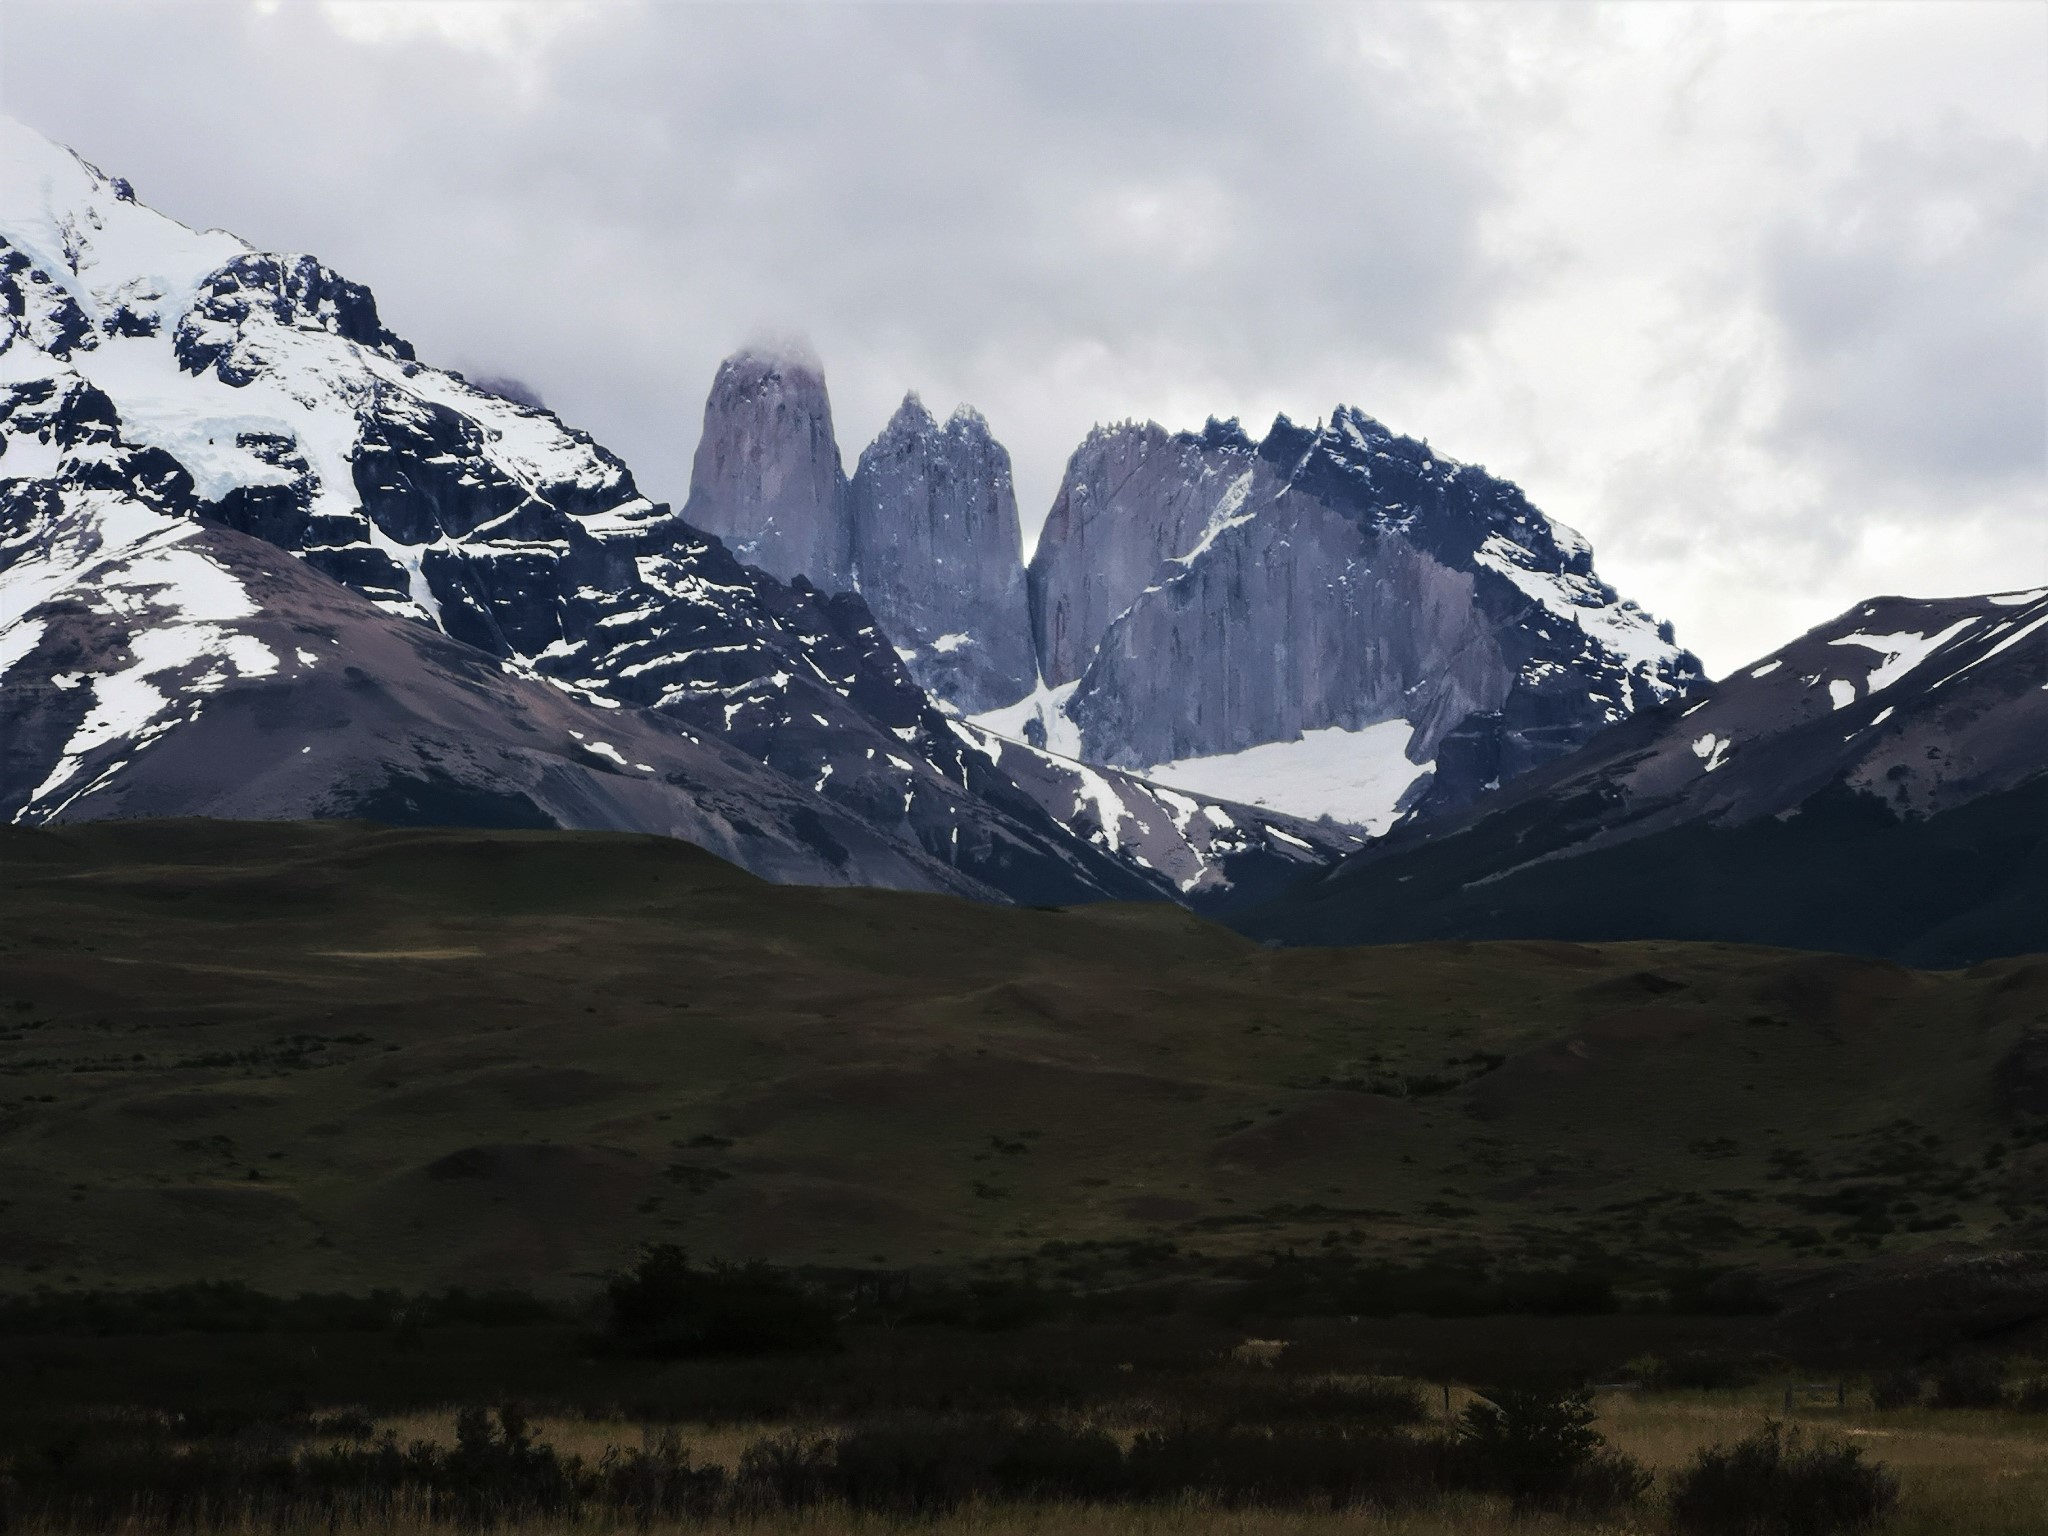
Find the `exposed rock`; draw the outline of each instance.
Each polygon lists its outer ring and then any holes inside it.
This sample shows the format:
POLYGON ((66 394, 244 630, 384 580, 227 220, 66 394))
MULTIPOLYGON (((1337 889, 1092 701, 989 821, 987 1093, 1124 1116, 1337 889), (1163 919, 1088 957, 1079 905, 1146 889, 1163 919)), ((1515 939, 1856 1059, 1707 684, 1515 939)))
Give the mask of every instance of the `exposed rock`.
MULTIPOLYGON (((197 234, 137 203, 100 172, 15 125, 0 123, 0 237, 27 265, 7 265, 25 309, 4 339, 10 376, 0 398, 0 700, 0 806, 27 824, 107 813, 305 815, 309 806, 414 817, 511 816, 570 826, 641 826, 695 837, 683 790, 654 788, 673 752, 643 739, 648 731, 740 753, 753 766, 735 791, 731 841, 703 840, 777 877, 874 879, 1047 902, 1170 895, 1167 879, 1069 831, 953 728, 908 676, 859 597, 744 567, 724 545, 640 494, 624 464, 562 421, 422 364, 378 322, 370 294, 308 259, 262 256, 222 233, 197 234), (469 658, 438 675, 442 650, 364 677, 386 691, 434 694, 431 727, 393 726, 436 761, 364 791, 350 761, 306 734, 335 694, 324 670, 305 678, 248 625, 291 622, 223 576, 197 535, 251 536, 293 556, 314 591, 329 577, 469 658), (516 678, 604 721, 612 757, 563 746, 572 773, 515 749, 532 718, 495 680, 516 678), (241 703, 261 696, 253 735, 221 735, 241 703), (270 759, 291 792, 260 793, 246 775, 270 759), (783 827, 810 853, 770 853, 783 827), (482 721, 503 710, 505 740, 482 721)), ((707 487, 740 490, 772 510, 791 483, 843 521, 843 486, 817 371, 755 358, 725 370, 710 415, 733 431, 698 457, 707 487)), ((284 611, 318 603, 278 586, 284 611)), ((815 536, 818 519, 775 526, 815 536)))
POLYGON ((722 362, 707 400, 684 516, 689 523, 723 539, 740 560, 785 581, 801 576, 827 592, 851 589, 852 555, 847 483, 840 461, 822 369, 812 359, 743 350, 722 362))
MULTIPOLYGON (((1341 407, 1327 428, 1304 429, 1281 417, 1255 448, 1234 423, 1210 422, 1202 434, 1168 434, 1152 424, 1097 430, 1074 456, 1030 567, 1034 632, 1048 688, 1073 687, 1055 706, 1078 729, 1077 756, 1141 769, 1229 755, 1323 731, 1355 732, 1396 720, 1412 727, 1405 751, 1417 774, 1383 776, 1389 801, 1366 820, 1383 821, 1409 804, 1463 805, 1645 706, 1680 695, 1700 681, 1700 667, 1655 622, 1596 579, 1586 542, 1532 508, 1517 488, 1341 407)), ((1040 723, 1049 741, 1061 735, 1058 722, 1040 723)))
POLYGON ((968 714, 1010 704, 1031 690, 1035 673, 1018 522, 1008 453, 993 438, 980 414, 963 406, 941 427, 912 392, 861 457, 851 485, 852 564, 858 588, 917 683, 968 714))
MULTIPOLYGON (((1356 730, 1377 722, 1405 717, 1418 727, 1408 755, 1419 764, 1432 760, 1441 739, 1472 713, 1499 710, 1515 676, 1475 601, 1473 574, 1447 567, 1397 535, 1371 530, 1302 496, 1277 500, 1265 516, 1218 532, 1205 550, 1110 624, 1070 711, 1094 757, 1133 767, 1235 751, 1329 727, 1356 730)), ((1271 475, 1262 465, 1252 484, 1271 475)))
POLYGON ((1072 456, 1028 568, 1031 615, 1040 673, 1053 688, 1080 678, 1110 625, 1141 593, 1174 572, 1173 559, 1194 548, 1216 510, 1227 503, 1254 462, 1254 446, 1235 423, 1211 420, 1202 433, 1168 433, 1153 422, 1094 429, 1072 456))

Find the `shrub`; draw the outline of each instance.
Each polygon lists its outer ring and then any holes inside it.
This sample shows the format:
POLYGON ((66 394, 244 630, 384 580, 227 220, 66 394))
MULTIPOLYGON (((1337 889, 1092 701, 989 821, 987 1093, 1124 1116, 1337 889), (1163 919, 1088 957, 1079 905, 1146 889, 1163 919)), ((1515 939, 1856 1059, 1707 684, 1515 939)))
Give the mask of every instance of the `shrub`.
POLYGON ((2034 1413, 2048 1412, 2048 1377, 2036 1377, 2024 1383, 2017 1394, 2014 1405, 2020 1411, 2034 1413))
POLYGON ((1945 1409, 2000 1408, 2005 1400, 2003 1367, 1996 1360, 1979 1356, 1963 1356, 1946 1361, 1936 1372, 1933 1382, 1932 1406, 1945 1409))
POLYGON ((780 1272, 758 1263, 741 1266, 717 1264, 706 1270, 693 1267, 682 1250, 670 1244, 649 1247, 634 1269, 607 1282, 608 1315, 600 1346, 616 1353, 655 1357, 749 1355, 828 1348, 837 1342, 837 1322, 831 1309, 780 1272))
POLYGON ((1603 1437, 1592 1426, 1595 1415, 1587 1391, 1519 1387, 1490 1389, 1464 1411, 1460 1428, 1462 1470, 1469 1485, 1506 1494, 1517 1509, 1560 1508, 1589 1513, 1608 1512, 1639 1500, 1651 1484, 1650 1474, 1631 1458, 1607 1448, 1603 1437))
POLYGON ((1921 1401, 1925 1384, 1917 1372, 1903 1368, 1878 1375, 1872 1380, 1871 1393, 1873 1407, 1881 1411, 1891 1411, 1917 1406, 1921 1401))
POLYGON ((857 1426, 841 1434, 835 1449, 833 1472, 838 1494, 857 1510, 918 1516, 946 1514, 977 1495, 991 1491, 993 1464, 1002 1451, 1003 1428, 983 1421, 898 1420, 857 1426))
POLYGON ((1135 1439, 1126 1457, 1127 1486, 1133 1498, 1171 1499, 1194 1492, 1227 1506, 1313 1504, 1339 1508, 1362 1502, 1394 1504, 1430 1497, 1448 1484, 1444 1442, 1391 1434, 1346 1434, 1334 1429, 1285 1429, 1269 1432, 1184 1425, 1173 1430, 1144 1432, 1135 1439))
POLYGON ((1671 1523, 1681 1532, 1730 1533, 1734 1536, 1822 1536, 1868 1528, 1890 1514, 1898 1500, 1898 1482, 1882 1465, 1864 1462, 1860 1448, 1831 1439, 1808 1444, 1798 1432, 1770 1422, 1732 1447, 1716 1446, 1699 1452, 1691 1465, 1677 1475, 1670 1498, 1671 1523))
POLYGON ((716 1512, 726 1485, 725 1469, 716 1465, 696 1468, 673 1430, 664 1431, 650 1447, 627 1451, 609 1448, 596 1469, 596 1492, 605 1505, 644 1526, 659 1520, 704 1519, 716 1512))
POLYGON ((821 1437, 810 1437, 791 1431, 756 1441, 742 1453, 736 1478, 743 1502, 776 1508, 797 1509, 824 1501, 835 1493, 832 1440, 821 1437))
POLYGON ((1122 1491, 1125 1483, 1123 1452, 1115 1440, 1101 1431, 1068 1429, 1041 1420, 1016 1431, 991 1467, 997 1492, 1008 1498, 1055 1501, 1109 1499, 1122 1491))

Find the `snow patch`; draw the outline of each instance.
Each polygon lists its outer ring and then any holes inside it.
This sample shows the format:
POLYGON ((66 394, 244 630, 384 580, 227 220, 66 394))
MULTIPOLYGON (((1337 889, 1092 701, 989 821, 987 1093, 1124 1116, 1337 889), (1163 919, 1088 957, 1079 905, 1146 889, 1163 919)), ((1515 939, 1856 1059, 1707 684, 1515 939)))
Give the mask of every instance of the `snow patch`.
POLYGON ((1696 739, 1692 744, 1692 752, 1704 761, 1704 772, 1712 773, 1725 763, 1727 754, 1732 746, 1732 740, 1709 732, 1696 739))
POLYGON ((1247 470, 1233 481, 1212 511, 1204 531, 1196 545, 1185 554, 1171 557, 1173 563, 1186 567, 1191 565, 1227 530, 1252 520, 1257 514, 1240 511, 1248 495, 1254 472, 1247 470))
POLYGON ((1751 679, 1760 679, 1780 669, 1783 661, 1772 660, 1752 670, 1749 674, 1751 679))
POLYGON ((1838 711, 1854 703, 1858 693, 1853 682, 1840 679, 1829 680, 1828 687, 1834 710, 1838 711))
POLYGON ((1140 770, 1141 777, 1191 792, 1257 806, 1312 820, 1325 815, 1379 836, 1394 824, 1399 800, 1420 779, 1434 771, 1434 763, 1415 764, 1406 754, 1416 730, 1408 721, 1397 719, 1354 730, 1337 727, 1308 731, 1294 741, 1267 743, 1234 753, 1178 760, 1140 770))
MULTIPOLYGON (((1551 572, 1533 568, 1534 555, 1500 533, 1493 533, 1473 555, 1476 562, 1507 578, 1527 597, 1561 619, 1576 623, 1588 636, 1621 659, 1628 672, 1637 677, 1653 676, 1659 667, 1675 664, 1680 653, 1675 645, 1664 641, 1649 616, 1630 604, 1615 601, 1592 577, 1568 572, 1551 572)), ((1657 696, 1667 698, 1671 690, 1664 688, 1657 696)))
POLYGON ((35 619, 22 619, 0 631, 0 678, 4 678, 8 670, 32 652, 40 641, 46 627, 43 621, 35 619))
POLYGON ((1013 741, 1027 742, 1026 727, 1031 720, 1037 720, 1044 732, 1045 750, 1060 756, 1077 759, 1082 755, 1081 731, 1066 712, 1079 684, 1079 679, 1050 689, 1041 678, 1033 692, 1012 705, 968 717, 970 723, 1013 741))
POLYGON ((1889 686, 1915 669, 1935 651, 1979 621, 1976 616, 1962 619, 1933 635, 1910 632, 1880 635, 1859 632, 1831 640, 1833 646, 1861 646, 1883 655, 1884 660, 1868 674, 1865 692, 1873 694, 1889 686))

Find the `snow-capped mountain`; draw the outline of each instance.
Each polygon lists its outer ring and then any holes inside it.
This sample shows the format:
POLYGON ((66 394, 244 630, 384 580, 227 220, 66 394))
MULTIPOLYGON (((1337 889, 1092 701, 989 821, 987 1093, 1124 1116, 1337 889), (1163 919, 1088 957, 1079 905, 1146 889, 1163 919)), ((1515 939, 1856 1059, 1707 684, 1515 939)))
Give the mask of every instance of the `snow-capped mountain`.
POLYGON ((1073 455, 1028 567, 1021 571, 1008 459, 978 414, 964 408, 942 427, 912 394, 843 482, 823 376, 813 361, 742 353, 723 364, 711 391, 689 507, 745 555, 831 590, 858 589, 916 680, 983 730, 1082 764, 1114 767, 1166 787, 1381 833, 1412 810, 1464 805, 1645 707, 1685 694, 1703 679, 1698 663, 1652 618, 1598 579, 1586 540, 1533 508, 1518 488, 1340 406, 1327 427, 1301 428, 1283 417, 1256 443, 1233 420, 1178 434, 1144 422, 1095 429, 1073 455))
POLYGON ((1691 698, 1655 706, 1457 815, 1416 822, 1373 844, 1245 920, 1260 934, 1321 943, 1488 936, 1717 938, 1870 951, 1937 965, 2048 946, 2048 589, 1957 599, 1873 598, 1691 698))
MULTIPOLYGON (((1025 713, 1077 755, 1192 790, 1226 794, 1263 783, 1268 804, 1384 829, 1411 806, 1456 806, 1578 746, 1609 725, 1698 686, 1701 669, 1653 619, 1598 580, 1586 540, 1535 510, 1518 488, 1340 406, 1326 427, 1304 429, 1281 417, 1257 444, 1232 421, 1173 435, 1148 422, 1097 429, 1075 453, 1030 565, 1032 612, 1044 688, 1025 713)), ((986 723, 1016 729, 1017 711, 986 723)))
MULTIPOLYGON (((0 692, 10 727, 0 812, 20 821, 247 807, 232 814, 342 814, 398 806, 424 781, 450 806, 519 803, 552 824, 695 831, 684 802, 717 778, 735 839, 698 838, 777 877, 870 880, 1044 901, 1169 894, 1185 883, 1098 827, 1075 835, 915 686, 860 598, 775 579, 638 490, 623 463, 559 419, 422 364, 381 322, 371 294, 308 257, 261 254, 221 231, 196 233, 138 203, 131 189, 15 124, 0 125, 0 692), (331 695, 326 651, 286 640, 298 610, 325 604, 271 568, 260 594, 237 574, 252 556, 241 536, 283 551, 372 604, 336 631, 378 649, 378 667, 337 658, 358 692, 331 695), (413 696, 366 758, 307 751, 315 698, 362 700, 373 687, 413 696), (376 609, 471 649, 506 681, 486 688, 453 651, 404 647, 364 617, 376 609), (449 757, 453 689, 502 704, 507 741, 463 715, 485 746, 449 757), (277 792, 228 793, 254 765, 305 757, 266 780, 277 792), (587 776, 608 771, 670 784, 623 795, 587 776), (231 698, 248 730, 223 735, 231 698)), ((792 417, 764 409, 749 429, 774 442, 792 417)), ((1258 839, 1228 860, 1297 862, 1258 839)), ((813 461, 839 475, 829 427, 813 461)))

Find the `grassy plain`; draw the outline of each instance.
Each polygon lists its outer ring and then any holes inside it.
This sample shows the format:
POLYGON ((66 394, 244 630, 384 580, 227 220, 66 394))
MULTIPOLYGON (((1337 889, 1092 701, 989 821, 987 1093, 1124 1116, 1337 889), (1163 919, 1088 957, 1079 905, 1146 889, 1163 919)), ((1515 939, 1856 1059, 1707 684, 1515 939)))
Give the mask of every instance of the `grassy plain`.
POLYGON ((1017 911, 891 891, 771 888, 684 844, 636 836, 377 829, 353 824, 134 823, 0 834, 0 1287, 136 1286, 229 1275, 275 1291, 511 1284, 573 1294, 650 1241, 677 1241, 699 1255, 890 1270, 1000 1265, 1047 1280, 1128 1281, 1160 1257, 1293 1250, 1405 1261, 1464 1255, 1543 1266, 1577 1262, 1825 1264, 1942 1244, 2023 1241, 2035 1234, 2048 1173, 2048 1071, 2024 1043, 2048 1015, 2048 964, 2036 958, 1928 974, 1857 959, 1724 945, 1503 943, 1273 951, 1165 905, 1017 911))

